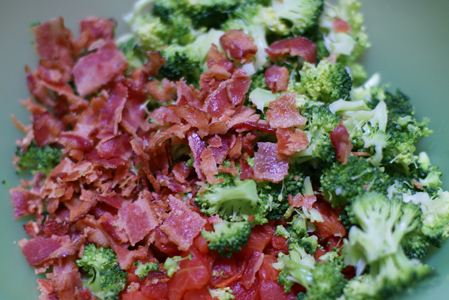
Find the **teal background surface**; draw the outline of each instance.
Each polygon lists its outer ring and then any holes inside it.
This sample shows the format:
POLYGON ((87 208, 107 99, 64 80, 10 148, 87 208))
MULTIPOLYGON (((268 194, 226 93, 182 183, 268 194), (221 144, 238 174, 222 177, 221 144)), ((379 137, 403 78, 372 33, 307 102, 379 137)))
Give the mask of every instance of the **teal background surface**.
MULTIPOLYGON (((369 74, 380 72, 382 76, 382 83, 390 83, 390 91, 399 88, 410 96, 416 109, 416 114, 419 118, 426 117, 431 118, 430 127, 435 133, 419 143, 419 149, 428 151, 432 163, 439 166, 443 173, 444 188, 449 190, 449 92, 449 61, 448 57, 449 41, 449 0, 362 0, 362 10, 365 15, 367 30, 372 46, 362 58, 369 74)), ((8 188, 19 185, 19 180, 11 163, 15 147, 15 140, 23 136, 12 124, 10 114, 15 114, 18 119, 29 125, 29 115, 17 100, 29 97, 25 81, 24 65, 36 68, 38 58, 31 43, 34 39, 29 31, 29 23, 39 21, 43 22, 53 17, 62 16, 67 26, 78 36, 78 20, 90 15, 97 15, 108 18, 114 17, 118 22, 117 34, 123 33, 126 29, 121 19, 121 15, 129 11, 134 1, 128 0, 80 0, 76 1, 62 0, 0 0, 0 182, 6 180, 7 185, 0 184, 0 300, 38 300, 38 294, 36 281, 37 277, 27 264, 16 242, 25 237, 22 227, 28 220, 14 221, 8 188)), ((449 243, 445 243, 441 249, 432 249, 425 261, 436 268, 437 276, 427 282, 421 283, 412 290, 397 299, 449 299, 449 243)))

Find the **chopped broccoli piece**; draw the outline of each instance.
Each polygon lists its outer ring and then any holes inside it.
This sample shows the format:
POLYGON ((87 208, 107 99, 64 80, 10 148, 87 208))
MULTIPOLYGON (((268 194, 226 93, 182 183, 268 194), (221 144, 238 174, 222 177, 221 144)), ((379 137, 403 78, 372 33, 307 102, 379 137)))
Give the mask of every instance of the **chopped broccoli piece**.
POLYGON ((449 235, 449 192, 445 191, 432 200, 428 193, 421 192, 411 195, 403 194, 403 201, 407 203, 411 202, 416 205, 419 205, 422 213, 421 218, 422 224, 421 231, 429 240, 431 244, 437 247, 441 247, 442 243, 449 235))
POLYGON ((353 223, 357 225, 352 227, 349 232, 349 240, 345 246, 345 264, 354 266, 361 260, 369 266, 369 272, 351 280, 345 290, 346 299, 383 299, 393 293, 401 291, 412 283, 420 280, 432 274, 432 270, 428 265, 423 265, 416 259, 409 260, 406 256, 402 247, 401 242, 407 234, 415 230, 419 222, 419 208, 411 204, 405 204, 397 199, 389 200, 381 193, 367 193, 356 198, 350 207, 349 213, 353 223))
POLYGON ((144 64, 147 59, 147 55, 143 50, 141 46, 133 35, 123 35, 117 42, 119 50, 123 52, 128 62, 130 69, 134 69, 141 68, 144 64))
POLYGON ((315 261, 314 257, 306 252, 303 248, 296 244, 291 244, 289 247, 289 253, 290 254, 286 255, 282 253, 279 254, 277 263, 273 264, 276 269, 281 271, 279 275, 277 280, 279 284, 283 285, 285 292, 289 292, 294 283, 299 283, 307 289, 311 288, 312 280, 312 272, 315 267, 315 261))
POLYGON ((147 276, 149 272, 159 271, 159 263, 155 262, 150 262, 143 264, 139 261, 137 261, 133 264, 138 267, 137 268, 135 271, 135 275, 137 275, 138 276, 140 280, 144 280, 147 276))
POLYGON ((352 155, 348 158, 348 162, 343 166, 340 162, 336 162, 329 168, 324 170, 321 179, 321 189, 332 206, 340 207, 344 207, 358 196, 368 191, 377 191, 385 194, 385 186, 389 186, 389 175, 382 171, 381 169, 371 165, 367 159, 352 155))
POLYGON ((295 154, 294 155, 295 160, 301 161, 313 159, 317 158, 329 163, 336 161, 335 156, 335 149, 330 140, 330 132, 335 129, 338 125, 340 117, 334 114, 326 106, 316 106, 314 105, 307 108, 300 113, 307 118, 307 122, 303 130, 304 130, 308 137, 309 143, 308 148, 295 154))
POLYGON ((238 252, 242 250, 241 246, 245 246, 249 238, 251 231, 251 226, 248 221, 236 222, 226 222, 217 223, 213 224, 214 232, 202 231, 201 233, 204 238, 209 242, 208 246, 210 250, 217 251, 221 257, 226 257, 230 258, 234 252, 238 252))
POLYGON ((342 269, 342 265, 336 262, 328 262, 326 263, 318 263, 312 272, 312 281, 309 289, 307 289, 307 292, 302 299, 307 300, 331 300, 336 299, 341 296, 346 285, 347 281, 344 276, 341 272, 342 269))
POLYGON ((420 259, 424 257, 427 253, 428 249, 430 245, 429 239, 423 235, 420 229, 421 223, 416 230, 409 233, 405 236, 401 242, 402 247, 406 256, 411 259, 414 258, 420 259))
POLYGON ((183 260, 189 259, 190 261, 193 257, 193 255, 191 253, 190 255, 183 257, 180 256, 168 257, 164 263, 164 264, 163 268, 166 270, 167 274, 170 278, 174 275, 175 272, 179 270, 179 262, 181 262, 183 260))
POLYGON ((89 277, 87 280, 83 280, 83 284, 88 287, 91 292, 94 293, 97 298, 104 300, 120 299, 119 298, 118 294, 125 289, 127 280, 127 271, 121 270, 118 264, 117 257, 113 250, 111 249, 100 247, 97 248, 94 244, 90 244, 84 248, 84 254, 80 259, 76 261, 77 265, 85 271, 89 277))
POLYGON ((272 5, 275 16, 279 19, 287 21, 288 26, 292 35, 297 36, 304 36, 309 30, 318 28, 318 20, 323 10, 323 0, 285 0, 283 1, 272 1, 272 5))
POLYGON ((237 0, 223 0, 219 1, 213 0, 181 0, 180 5, 185 8, 185 12, 192 20, 193 24, 195 28, 200 28, 204 27, 208 29, 211 28, 219 28, 221 24, 225 22, 229 17, 242 3, 237 0))
POLYGON ((226 288, 209 289, 210 296, 219 300, 230 300, 235 299, 235 296, 233 294, 233 290, 229 287, 224 287, 226 288))
POLYGON ((17 146, 16 154, 19 158, 18 165, 19 169, 18 174, 22 170, 29 169, 32 175, 38 172, 41 172, 48 176, 54 168, 56 166, 59 164, 62 157, 62 153, 60 149, 48 145, 41 147, 37 146, 35 141, 33 140, 24 153, 21 148, 17 146))
POLYGON ((306 93, 311 99, 316 101, 318 100, 326 102, 332 102, 341 99, 350 99, 350 91, 352 87, 352 80, 346 69, 341 64, 333 64, 326 60, 321 60, 316 67, 313 64, 305 63, 302 71, 300 71, 301 77, 299 89, 300 93, 306 93))

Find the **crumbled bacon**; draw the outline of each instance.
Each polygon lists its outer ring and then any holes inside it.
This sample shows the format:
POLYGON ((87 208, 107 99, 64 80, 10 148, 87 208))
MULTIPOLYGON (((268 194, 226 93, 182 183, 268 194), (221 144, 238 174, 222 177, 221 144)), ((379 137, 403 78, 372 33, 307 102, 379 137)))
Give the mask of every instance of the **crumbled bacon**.
POLYGON ((268 55, 273 62, 277 62, 277 60, 287 54, 289 54, 292 56, 299 56, 303 57, 303 61, 311 63, 316 63, 317 50, 316 49, 316 44, 306 38, 302 37, 297 37, 295 38, 285 39, 276 41, 271 44, 269 48, 265 50, 268 55))
POLYGON ((347 163, 348 158, 351 152, 353 146, 351 141, 349 138, 349 134, 346 128, 343 124, 341 120, 335 129, 330 132, 330 136, 331 142, 335 149, 336 153, 337 160, 341 162, 343 165, 347 163))
POLYGON ((286 93, 274 101, 270 102, 269 107, 266 113, 268 122, 272 128, 287 128, 296 126, 301 127, 306 124, 306 118, 300 115, 296 107, 295 98, 295 94, 291 93, 286 93))
POLYGON ((271 92, 274 93, 283 92, 287 91, 289 77, 289 73, 287 68, 285 67, 281 67, 274 65, 265 70, 265 74, 266 86, 273 91, 271 92))
POLYGON ((233 59, 241 62, 242 64, 250 62, 253 60, 253 55, 257 54, 257 47, 254 43, 254 39, 246 34, 241 30, 229 30, 220 38, 220 42, 223 48, 229 57, 233 59))
POLYGON ((284 159, 279 161, 277 159, 277 144, 268 142, 258 142, 258 150, 255 154, 254 161, 254 179, 258 181, 268 180, 272 182, 281 182, 288 173, 288 160, 284 159))
POLYGON ((292 130, 288 129, 279 128, 276 132, 276 136, 278 140, 278 153, 289 156, 293 155, 295 153, 306 149, 309 144, 307 136, 305 132, 299 129, 292 130))
POLYGON ((169 197, 171 211, 168 217, 160 227, 160 230, 166 234, 169 240, 178 245, 179 249, 185 251, 193 244, 193 240, 201 231, 208 221, 202 218, 199 214, 191 210, 180 200, 171 195, 169 197))
POLYGON ((333 18, 332 21, 333 27, 336 32, 340 32, 349 33, 351 32, 351 29, 348 23, 345 21, 339 18, 333 18))
POLYGON ((75 84, 78 92, 82 97, 86 96, 96 91, 101 87, 106 84, 116 76, 123 72, 127 66, 127 61, 123 53, 120 51, 112 40, 107 40, 103 46, 96 51, 80 58, 75 65, 72 72, 74 77, 75 84))

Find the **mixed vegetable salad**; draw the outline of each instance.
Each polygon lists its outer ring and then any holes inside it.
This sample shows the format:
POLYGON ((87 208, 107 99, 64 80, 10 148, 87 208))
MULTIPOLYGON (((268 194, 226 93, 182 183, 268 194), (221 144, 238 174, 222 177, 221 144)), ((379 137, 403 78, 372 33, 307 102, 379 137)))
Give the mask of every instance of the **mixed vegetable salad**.
POLYGON ((434 274, 433 269, 421 261, 431 245, 440 247, 449 234, 449 193, 442 190, 439 168, 432 166, 426 153, 415 153, 416 141, 431 134, 427 120, 418 120, 408 97, 400 91, 388 92, 377 73, 369 77, 357 59, 369 45, 358 0, 340 0, 336 5, 317 0, 253 0, 244 2, 233 0, 139 0, 125 19, 130 27, 130 34, 114 38, 115 21, 92 16, 80 21, 80 33, 77 39, 60 18, 32 26, 36 50, 41 59, 35 71, 26 67, 28 89, 34 98, 21 101, 32 114, 32 125, 25 126, 13 116, 13 122, 26 136, 18 141, 14 161, 19 173, 28 170, 35 177, 10 190, 15 218, 34 215, 24 228, 29 237, 18 242, 27 261, 39 273, 46 273, 46 279, 37 279, 41 300, 60 299, 170 299, 250 299, 254 300, 285 299, 384 299, 409 288, 434 274))

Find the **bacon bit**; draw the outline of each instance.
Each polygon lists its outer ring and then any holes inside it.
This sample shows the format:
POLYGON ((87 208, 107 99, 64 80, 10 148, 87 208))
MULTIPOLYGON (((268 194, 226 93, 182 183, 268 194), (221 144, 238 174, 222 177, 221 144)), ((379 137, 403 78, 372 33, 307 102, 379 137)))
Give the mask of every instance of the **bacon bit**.
POLYGON ((185 183, 187 178, 189 175, 192 168, 186 166, 186 162, 180 162, 174 166, 172 171, 174 175, 176 180, 181 183, 185 183))
POLYGON ((265 75, 266 85, 270 90, 271 88, 272 93, 284 92, 287 91, 289 77, 289 73, 287 68, 285 67, 279 67, 275 65, 272 66, 271 66, 265 71, 265 75))
POLYGON ((239 61, 243 64, 253 61, 253 57, 257 52, 257 47, 254 43, 254 39, 243 32, 243 30, 229 30, 220 38, 220 42, 223 48, 229 57, 235 60, 239 61))
POLYGON ((217 148, 222 147, 222 140, 220 136, 216 135, 207 140, 208 145, 213 148, 217 148))
POLYGON ((245 270, 242 277, 241 282, 243 286, 247 289, 251 288, 251 287, 254 282, 256 278, 256 274, 259 270, 263 262, 264 254, 256 250, 254 250, 248 262, 247 268, 245 270))
POLYGON ((206 94, 212 90, 216 89, 223 80, 227 80, 231 77, 231 73, 229 72, 224 68, 219 65, 213 65, 211 69, 207 71, 200 75, 200 87, 202 91, 202 92, 206 94))
POLYGON ((307 136, 303 130, 297 129, 293 132, 289 129, 285 129, 279 128, 276 132, 276 136, 278 140, 278 153, 284 155, 290 156, 299 151, 304 150, 308 147, 309 143, 307 136))
POLYGON ((35 46, 37 52, 42 59, 47 60, 51 60, 58 65, 58 69, 62 72, 60 81, 67 82, 71 80, 71 72, 74 62, 73 53, 68 33, 68 29, 65 28, 63 19, 60 17, 55 19, 54 19, 36 26, 33 26, 31 30, 34 34, 36 39, 35 46))
POLYGON ((202 137, 207 136, 209 132, 209 127, 208 125, 210 117, 203 111, 187 105, 182 106, 176 105, 170 105, 166 107, 174 112, 174 114, 180 118, 183 119, 193 127, 198 128, 198 134, 202 137))
POLYGON ((200 98, 200 92, 195 89, 192 84, 189 88, 184 80, 181 79, 177 84, 177 100, 176 104, 179 105, 184 105, 186 104, 190 106, 195 108, 200 109, 204 106, 200 98))
POLYGON ((303 57, 303 62, 316 63, 317 50, 316 49, 316 44, 306 38, 302 37, 295 37, 297 38, 286 39, 280 40, 272 43, 268 49, 265 49, 265 51, 273 62, 277 62, 277 59, 285 55, 285 54, 289 54, 292 56, 299 56, 303 57))
POLYGON ((206 59, 208 68, 210 69, 213 66, 217 64, 222 60, 225 60, 226 58, 225 54, 219 51, 217 45, 213 44, 212 44, 209 51, 206 59))
POLYGON ((118 210, 119 223, 125 230, 129 238, 131 245, 134 246, 138 242, 142 240, 150 231, 159 226, 159 220, 155 217, 153 212, 149 204, 148 205, 148 200, 144 198, 144 193, 141 193, 137 201, 127 206, 124 206, 118 210), (140 220, 137 223, 136 220, 140 220))
POLYGON ((161 55, 160 51, 155 51, 157 52, 147 52, 149 59, 148 63, 146 63, 143 69, 151 76, 154 77, 158 77, 159 75, 159 71, 162 66, 167 64, 166 59, 161 55))
POLYGON ((227 128, 231 128, 235 125, 244 122, 256 122, 260 119, 260 115, 256 114, 256 110, 254 108, 250 108, 245 106, 240 106, 238 107, 237 107, 234 113, 229 121, 227 121, 227 128))
POLYGON ((243 70, 237 69, 233 74, 231 80, 229 80, 227 88, 228 96, 233 106, 237 106, 243 103, 252 81, 246 74, 243 70))
POLYGON ((33 130, 36 142, 36 144, 40 147, 56 142, 59 134, 61 130, 61 126, 54 116, 50 112, 46 111, 46 112, 36 115, 33 114, 33 130))
POLYGON ((183 251, 187 251, 193 243, 193 239, 199 234, 208 221, 204 220, 198 213, 192 211, 180 200, 169 194, 169 199, 171 210, 168 217, 160 227, 160 230, 165 233, 170 241, 178 245, 179 249, 183 251))
POLYGON ((288 173, 288 160, 284 159, 278 162, 276 155, 277 151, 277 144, 268 142, 258 142, 258 150, 255 154, 254 161, 255 166, 254 169, 254 180, 259 181, 268 180, 275 183, 280 182, 288 173))
POLYGON ((96 91, 126 69, 128 65, 124 54, 120 51, 112 40, 108 40, 102 47, 95 52, 82 57, 78 60, 74 67, 72 72, 77 90, 81 97, 84 97, 96 91))
POLYGON ((213 117, 219 117, 224 114, 228 110, 232 110, 232 103, 228 100, 227 86, 227 82, 221 82, 219 86, 208 95, 203 106, 203 110, 210 114, 213 117))
POLYGON ((23 216, 34 214, 43 214, 43 205, 42 200, 39 194, 36 194, 31 191, 21 188, 11 188, 10 191, 12 205, 14 206, 14 218, 17 219, 23 216))
POLYGON ((269 108, 266 113, 268 122, 272 128, 278 128, 301 127, 306 124, 306 118, 300 115, 296 107, 295 100, 295 94, 291 93, 286 93, 274 101, 269 104, 269 108))
POLYGON ((350 152, 354 155, 360 157, 368 157, 372 156, 372 154, 367 152, 360 151, 358 152, 350 152))
POLYGON ((333 29, 337 32, 351 33, 351 29, 348 23, 345 21, 339 18, 334 18, 332 19, 333 29))
POLYGON ((288 202, 290 205, 290 209, 289 207, 290 212, 294 208, 306 207, 307 209, 311 209, 313 204, 317 201, 317 197, 314 195, 306 195, 304 196, 300 193, 299 193, 293 197, 293 199, 291 195, 288 195, 288 202))
POLYGON ((203 180, 205 179, 201 171, 200 162, 201 164, 201 156, 202 152, 206 149, 206 143, 202 140, 201 139, 197 132, 193 131, 189 131, 187 135, 188 135, 188 139, 189 145, 193 153, 194 163, 193 165, 197 174, 199 178, 199 179, 203 180))
POLYGON ((101 109, 99 116, 99 126, 102 130, 101 133, 96 137, 100 138, 104 138, 110 134, 116 135, 118 131, 118 125, 122 118, 122 112, 124 108, 128 95, 128 89, 119 82, 114 88, 110 97, 109 98, 105 107, 101 109))
POLYGON ((424 189, 421 183, 415 179, 413 179, 413 183, 417 189, 422 190, 424 189))
POLYGON ((150 96, 154 99, 160 102, 166 102, 172 100, 176 94, 176 83, 169 81, 164 78, 163 81, 163 85, 165 80, 165 85, 162 86, 162 91, 159 87, 160 82, 156 80, 146 83, 145 88, 150 96), (170 88, 168 85, 166 84, 170 84, 170 88), (175 93, 172 92, 174 91, 175 93))
POLYGON ((272 134, 276 134, 276 130, 270 127, 270 125, 264 123, 258 122, 242 122, 237 124, 236 124, 230 129, 232 130, 249 131, 254 130, 258 130, 267 133, 272 134))
POLYGON ((338 161, 340 161, 343 165, 346 164, 352 148, 353 147, 352 143, 349 138, 349 134, 347 130, 340 119, 338 126, 333 130, 330 133, 331 142, 334 147, 336 151, 336 156, 338 161))
POLYGON ((218 172, 217 165, 213 156, 213 154, 212 150, 208 147, 203 151, 202 152, 200 158, 201 158, 200 167, 200 168, 202 172, 206 177, 207 181, 211 184, 216 184, 220 182, 216 180, 215 175, 218 175, 218 172))
POLYGON ((37 102, 48 106, 53 107, 57 104, 55 102, 48 91, 42 83, 40 79, 35 75, 37 74, 32 73, 28 66, 25 66, 26 78, 27 85, 30 92, 35 98, 37 102))
POLYGON ((92 16, 85 19, 81 20, 80 25, 80 39, 84 39, 84 47, 91 49, 90 46, 99 40, 105 41, 110 40, 114 38, 114 32, 116 24, 113 19, 109 19, 109 20, 101 18, 94 16, 92 16))

